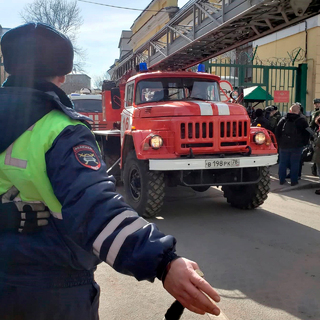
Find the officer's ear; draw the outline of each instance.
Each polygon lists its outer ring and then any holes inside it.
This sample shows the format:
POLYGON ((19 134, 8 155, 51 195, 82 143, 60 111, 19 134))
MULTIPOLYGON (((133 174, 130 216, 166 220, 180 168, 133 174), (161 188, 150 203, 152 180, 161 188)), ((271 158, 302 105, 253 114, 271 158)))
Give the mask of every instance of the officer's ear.
POLYGON ((65 75, 63 76, 58 76, 48 79, 48 80, 56 85, 56 86, 61 87, 61 86, 65 81, 66 80, 66 76, 65 75))
POLYGON ((65 74, 64 76, 58 76, 58 81, 61 86, 64 82, 65 82, 66 78, 65 74))

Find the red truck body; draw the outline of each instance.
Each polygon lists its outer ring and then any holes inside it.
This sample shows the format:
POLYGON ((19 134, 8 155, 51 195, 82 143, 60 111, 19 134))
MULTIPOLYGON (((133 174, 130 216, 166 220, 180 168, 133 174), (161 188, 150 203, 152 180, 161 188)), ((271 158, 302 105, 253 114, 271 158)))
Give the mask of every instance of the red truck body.
POLYGON ((211 186, 221 186, 228 201, 238 208, 251 209, 261 205, 267 197, 269 186, 268 166, 277 163, 277 149, 274 143, 274 136, 262 127, 250 127, 250 119, 245 108, 241 105, 229 102, 225 103, 220 101, 219 77, 210 74, 189 72, 145 72, 133 76, 118 88, 110 82, 106 83, 102 96, 102 117, 107 129, 94 131, 101 148, 104 159, 113 174, 122 178, 129 204, 142 215, 146 217, 154 216, 162 206, 164 194, 164 184, 190 186, 197 191, 204 191, 211 186))

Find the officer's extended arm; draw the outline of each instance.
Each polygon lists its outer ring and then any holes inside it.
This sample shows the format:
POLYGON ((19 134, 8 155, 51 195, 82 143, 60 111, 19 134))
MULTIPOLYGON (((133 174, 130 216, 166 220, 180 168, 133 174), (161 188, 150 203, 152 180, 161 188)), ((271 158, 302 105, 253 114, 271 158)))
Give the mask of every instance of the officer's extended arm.
POLYGON ((119 272, 135 276, 139 280, 146 280, 153 281, 155 277, 161 278, 163 271, 168 263, 175 257, 175 239, 171 236, 167 236, 160 232, 155 224, 149 223, 142 218, 125 203, 121 195, 115 192, 114 177, 106 175, 106 166, 101 160, 101 156, 92 133, 88 128, 82 125, 68 126, 54 142, 52 148, 46 153, 47 172, 55 194, 62 205, 62 219, 63 226, 66 230, 66 237, 76 245, 100 258, 119 272))

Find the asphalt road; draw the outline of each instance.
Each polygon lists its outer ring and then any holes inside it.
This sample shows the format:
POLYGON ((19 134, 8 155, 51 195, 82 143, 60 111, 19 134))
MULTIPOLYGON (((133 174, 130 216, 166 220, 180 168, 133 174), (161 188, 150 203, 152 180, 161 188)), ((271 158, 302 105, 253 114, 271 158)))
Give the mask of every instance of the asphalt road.
MULTIPOLYGON (((269 320, 320 319, 320 196, 314 195, 314 189, 294 190, 282 193, 271 193, 263 206, 253 211, 244 211, 233 208, 228 205, 219 189, 211 188, 203 193, 180 187, 169 189, 166 203, 160 216, 149 221, 155 222, 164 233, 172 234, 178 239, 177 250, 179 255, 185 256, 198 262, 207 279, 217 290, 222 298, 219 304, 223 311, 222 320, 269 320)), ((100 320, 134 320, 163 319, 166 310, 174 300, 162 287, 162 285, 157 279, 153 284, 146 282, 138 282, 133 278, 118 274, 105 264, 99 266, 95 279, 101 284, 100 320)), ((209 316, 199 316, 186 311, 181 319, 209 319, 209 316)))

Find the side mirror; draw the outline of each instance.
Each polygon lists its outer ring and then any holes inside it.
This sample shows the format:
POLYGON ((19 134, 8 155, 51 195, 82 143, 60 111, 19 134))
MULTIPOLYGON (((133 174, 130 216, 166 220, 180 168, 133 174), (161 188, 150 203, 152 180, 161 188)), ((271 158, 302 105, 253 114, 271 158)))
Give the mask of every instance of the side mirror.
POLYGON ((112 88, 111 91, 111 97, 112 105, 112 109, 121 109, 121 101, 120 92, 119 88, 112 88))
POLYGON ((230 94, 230 98, 236 101, 238 99, 239 95, 238 91, 232 91, 230 94))

